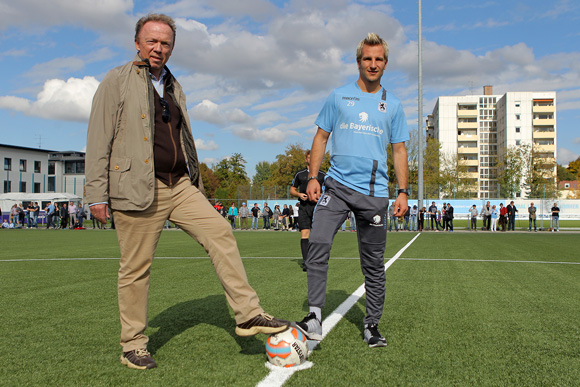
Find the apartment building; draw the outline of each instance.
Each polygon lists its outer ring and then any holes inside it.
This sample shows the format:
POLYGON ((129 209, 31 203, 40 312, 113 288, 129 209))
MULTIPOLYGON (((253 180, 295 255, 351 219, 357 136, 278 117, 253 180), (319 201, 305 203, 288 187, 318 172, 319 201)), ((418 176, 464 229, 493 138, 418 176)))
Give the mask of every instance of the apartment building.
MULTIPOLYGON (((459 162, 467 167, 467 171, 464 175, 464 182, 471 185, 478 193, 478 197, 482 199, 497 197, 499 193, 498 178, 498 163, 505 155, 507 149, 514 146, 527 145, 532 146, 538 156, 548 164, 553 165, 553 175, 544 177, 555 179, 556 175, 556 92, 509 92, 503 95, 494 95, 492 86, 484 86, 484 93, 480 95, 454 96, 442 96, 438 98, 434 109, 427 121, 427 135, 439 140, 443 154, 450 156, 457 156, 459 162)), ((525 197, 526 193, 522 190, 516 193, 516 197, 525 197)))
POLYGON ((0 144, 0 157, 4 162, 4 167, 0 173, 0 179, 3 183, 3 189, 1 193, 68 193, 83 197, 85 178, 84 173, 85 153, 73 151, 60 152, 36 148, 0 144))

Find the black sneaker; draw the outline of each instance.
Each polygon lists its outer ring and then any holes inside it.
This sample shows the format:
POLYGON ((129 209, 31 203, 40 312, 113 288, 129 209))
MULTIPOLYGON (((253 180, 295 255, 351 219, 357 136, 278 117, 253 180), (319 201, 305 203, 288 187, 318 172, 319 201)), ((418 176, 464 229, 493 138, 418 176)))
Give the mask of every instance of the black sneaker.
POLYGON ((314 312, 310 312, 301 322, 293 322, 292 325, 303 333, 308 339, 316 341, 321 341, 323 337, 322 336, 322 330, 321 321, 317 319, 317 318, 314 312))
POLYGON ((149 369, 157 367, 156 361, 152 358, 150 354, 146 349, 142 348, 126 352, 124 352, 120 359, 122 364, 130 368, 142 370, 149 369))
POLYGON ((365 324, 364 335, 364 341, 367 342, 370 348, 379 347, 386 347, 387 343, 386 339, 382 336, 378 329, 377 324, 365 324))
POLYGON ((286 330, 289 325, 288 321, 277 319, 266 313, 262 313, 243 323, 237 325, 234 332, 239 336, 247 337, 255 335, 259 333, 270 334, 277 333, 286 330))

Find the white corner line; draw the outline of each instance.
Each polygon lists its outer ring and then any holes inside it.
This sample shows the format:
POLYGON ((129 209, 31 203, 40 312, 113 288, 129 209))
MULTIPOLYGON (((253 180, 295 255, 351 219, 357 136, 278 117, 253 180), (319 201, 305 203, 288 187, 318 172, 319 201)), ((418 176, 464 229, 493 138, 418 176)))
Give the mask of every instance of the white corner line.
MULTIPOLYGON (((364 283, 335 309, 322 323, 322 341, 326 336, 358 301, 365 292, 364 283)), ((264 379, 257 384, 257 387, 280 387, 292 376, 294 372, 309 368, 313 365, 308 365, 308 367, 303 367, 299 366, 295 368, 268 367, 271 371, 264 379)), ((384 265, 386 271, 420 235, 419 233, 401 249, 384 265)), ((310 353, 318 346, 319 342, 308 340, 308 348, 310 353)))

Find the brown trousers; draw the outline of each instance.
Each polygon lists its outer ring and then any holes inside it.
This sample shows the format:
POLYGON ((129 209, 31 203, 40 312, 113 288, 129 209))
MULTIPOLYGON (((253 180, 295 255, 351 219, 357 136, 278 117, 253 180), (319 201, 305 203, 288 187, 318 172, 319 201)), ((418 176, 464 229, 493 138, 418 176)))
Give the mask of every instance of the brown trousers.
POLYGON ((156 179, 154 202, 145 211, 114 211, 115 224, 121 253, 120 268, 118 274, 118 297, 121 325, 121 344, 124 352, 146 347, 149 339, 144 333, 147 326, 148 297, 150 269, 158 242, 166 220, 170 220, 204 247, 208 253, 217 275, 225 291, 226 298, 235 315, 236 324, 242 323, 263 312, 257 294, 249 284, 236 242, 229 224, 211 205, 203 194, 193 185, 187 177, 183 177, 176 185, 170 187, 156 179))

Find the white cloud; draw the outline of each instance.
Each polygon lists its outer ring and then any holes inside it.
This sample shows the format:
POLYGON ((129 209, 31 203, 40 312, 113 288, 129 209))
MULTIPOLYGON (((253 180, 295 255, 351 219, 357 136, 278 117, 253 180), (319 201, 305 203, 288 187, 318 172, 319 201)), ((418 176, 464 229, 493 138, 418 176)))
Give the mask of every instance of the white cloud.
POLYGON ((0 7, 2 14, 0 21, 0 30, 14 27, 32 30, 66 24, 71 24, 84 27, 92 27, 98 29, 105 27, 114 28, 124 21, 133 9, 133 0, 55 0, 48 1, 28 0, 11 1, 1 0, 0 7))
POLYGON ((248 16, 256 20, 264 20, 278 12, 277 8, 270 2, 265 0, 246 0, 242 1, 236 0, 223 0, 217 1, 205 0, 201 0, 193 2, 188 0, 182 0, 175 3, 159 7, 159 12, 191 18, 209 18, 225 16, 236 18, 241 18, 248 16))
POLYGON ((19 97, 9 96, 0 97, 0 108, 22 112, 26 112, 30 110, 31 102, 27 99, 19 97))
POLYGON ((191 118, 196 120, 200 120, 220 126, 226 125, 225 117, 221 113, 218 105, 210 100, 204 100, 195 106, 191 110, 191 118))
POLYGON ((558 164, 562 165, 566 165, 575 160, 578 159, 579 155, 572 151, 565 148, 558 148, 558 154, 557 158, 558 164))
POLYGON ((204 163, 208 166, 210 167, 216 164, 220 161, 219 159, 210 157, 207 157, 202 160, 203 164, 204 163))
POLYGON ((0 108, 19 111, 27 115, 39 117, 47 119, 56 120, 87 122, 90 114, 91 104, 93 96, 99 84, 99 82, 93 77, 85 77, 82 79, 74 78, 70 78, 66 81, 58 79, 52 79, 45 82, 42 90, 38 93, 36 101, 31 101, 24 98, 9 96, 0 97, 0 108))
POLYGON ((261 130, 253 127, 247 126, 238 126, 231 129, 236 136, 252 141, 262 141, 270 143, 281 143, 286 141, 290 136, 295 136, 299 134, 294 131, 284 131, 277 127, 269 128, 261 130))
POLYGON ((195 145, 198 150, 218 150, 219 148, 218 144, 214 143, 216 142, 212 140, 206 141, 202 139, 195 139, 195 145))

